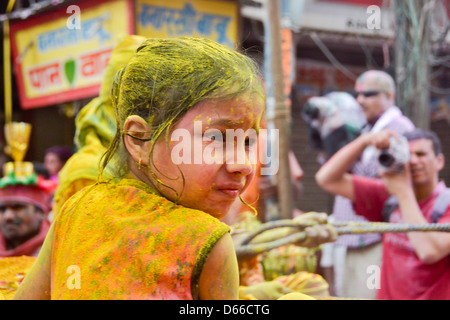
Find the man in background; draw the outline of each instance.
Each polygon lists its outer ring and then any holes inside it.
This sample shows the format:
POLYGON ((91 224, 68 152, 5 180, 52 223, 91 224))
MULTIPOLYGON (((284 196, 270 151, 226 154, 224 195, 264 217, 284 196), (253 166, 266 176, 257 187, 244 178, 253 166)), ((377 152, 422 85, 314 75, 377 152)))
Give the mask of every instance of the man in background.
MULTIPOLYGON (((332 194, 337 194, 352 201, 356 213, 364 216, 370 221, 386 221, 393 223, 425 224, 432 223, 450 223, 449 190, 439 178, 439 172, 443 169, 445 162, 440 141, 435 133, 420 129, 416 129, 403 135, 407 138, 410 157, 409 161, 401 166, 400 170, 383 170, 382 179, 367 178, 348 173, 349 167, 369 145, 381 150, 389 148, 392 143, 400 143, 398 134, 391 130, 385 130, 375 133, 365 133, 337 152, 316 174, 316 180, 321 187, 332 194), (391 194, 397 200, 389 214, 385 211, 387 201, 391 199, 391 194)), ((443 232, 410 232, 406 233, 384 233, 383 238, 383 255, 378 294, 377 299, 425 299, 430 300, 441 299, 446 300, 450 299, 450 234, 443 232)))
POLYGON ((0 187, 0 257, 25 256, 37 256, 50 226, 49 220, 47 218, 51 205, 51 192, 54 188, 54 184, 38 179, 36 183, 28 184, 7 184, 0 187))
MULTIPOLYGON (((375 299, 377 290, 367 287, 367 268, 374 265, 381 266, 382 247, 380 234, 357 234, 339 236, 335 243, 325 245, 323 258, 321 264, 327 274, 332 275, 326 277, 329 282, 334 284, 334 294, 338 296, 366 299, 375 299)), ((408 118, 404 116, 399 108, 395 106, 395 83, 392 77, 386 72, 377 70, 369 70, 360 75, 355 82, 355 98, 364 113, 367 123, 361 130, 362 135, 367 132, 374 133, 379 132, 384 129, 390 129, 400 134, 413 130, 415 126, 408 118)), ((348 168, 349 172, 359 176, 372 177, 378 177, 378 166, 377 151, 375 147, 369 145, 355 161, 348 168)), ((337 193, 331 217, 332 221, 343 222, 353 221, 366 222, 366 218, 355 214, 352 203, 337 193)))

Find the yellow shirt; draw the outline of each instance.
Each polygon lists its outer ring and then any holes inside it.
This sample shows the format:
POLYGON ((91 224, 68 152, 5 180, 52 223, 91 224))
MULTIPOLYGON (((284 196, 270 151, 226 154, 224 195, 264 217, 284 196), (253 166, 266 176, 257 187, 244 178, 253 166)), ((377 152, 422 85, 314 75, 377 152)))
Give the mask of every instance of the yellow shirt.
POLYGON ((101 183, 85 188, 67 201, 55 221, 55 235, 52 253, 52 290, 51 299, 198 299, 198 280, 204 264, 211 250, 219 239, 230 230, 228 226, 206 213, 178 205, 156 194, 148 185, 136 180, 123 179, 119 184, 101 183))

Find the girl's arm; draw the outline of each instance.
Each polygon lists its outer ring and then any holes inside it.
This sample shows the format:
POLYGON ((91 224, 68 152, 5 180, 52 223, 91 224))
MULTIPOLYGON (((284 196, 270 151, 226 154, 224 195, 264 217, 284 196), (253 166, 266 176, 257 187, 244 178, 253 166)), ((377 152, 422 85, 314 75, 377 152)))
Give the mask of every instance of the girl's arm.
POLYGON ((237 300, 239 297, 239 273, 236 254, 232 239, 230 234, 226 233, 216 244, 211 251, 203 267, 199 281, 199 300, 237 300))
POLYGON ((51 272, 51 258, 54 233, 54 223, 52 223, 37 259, 19 287, 13 299, 22 300, 50 300, 51 296, 50 276, 51 272))

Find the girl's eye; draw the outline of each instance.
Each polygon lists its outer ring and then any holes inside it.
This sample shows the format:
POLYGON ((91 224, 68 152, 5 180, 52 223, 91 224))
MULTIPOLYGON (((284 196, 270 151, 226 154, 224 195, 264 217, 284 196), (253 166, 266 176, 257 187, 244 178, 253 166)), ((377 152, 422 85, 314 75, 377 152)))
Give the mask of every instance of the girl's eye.
POLYGON ((245 143, 246 146, 249 147, 254 147, 256 145, 257 139, 251 138, 246 138, 245 143))
POLYGON ((222 133, 218 130, 211 130, 204 133, 204 141, 212 141, 221 142, 223 141, 223 137, 222 133))

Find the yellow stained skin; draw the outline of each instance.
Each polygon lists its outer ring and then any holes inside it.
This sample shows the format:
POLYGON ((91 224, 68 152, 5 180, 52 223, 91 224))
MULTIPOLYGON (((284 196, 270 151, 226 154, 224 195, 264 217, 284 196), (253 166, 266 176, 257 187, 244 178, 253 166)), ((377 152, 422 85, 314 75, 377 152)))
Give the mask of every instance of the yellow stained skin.
MULTIPOLYGON (((255 165, 247 162, 230 164, 230 161, 237 159, 237 152, 249 153, 249 149, 245 145, 239 146, 233 141, 234 159, 227 159, 226 149, 223 153, 223 161, 211 164, 197 164, 193 163, 175 165, 166 159, 171 159, 172 150, 178 144, 187 142, 182 140, 180 141, 171 141, 168 148, 166 141, 156 142, 154 151, 153 164, 151 168, 161 182, 177 191, 177 195, 169 188, 160 187, 159 191, 169 199, 175 201, 178 194, 182 195, 178 203, 190 208, 196 208, 209 213, 220 219, 225 215, 236 198, 225 194, 220 190, 228 185, 236 185, 240 192, 236 196, 243 193, 254 176, 255 165), (184 186, 179 171, 183 172, 186 181, 184 186), (202 202, 197 202, 200 197, 202 202)), ((244 132, 251 128, 258 132, 263 111, 263 102, 252 104, 248 103, 246 97, 241 97, 230 101, 204 102, 192 109, 172 129, 186 129, 190 134, 191 139, 190 143, 192 159, 197 150, 193 150, 196 144, 195 140, 199 140, 196 145, 202 145, 202 151, 215 141, 201 141, 202 137, 194 136, 194 122, 206 123, 210 119, 211 128, 219 130, 225 139, 227 129, 237 130, 241 128, 244 132), (231 112, 234 106, 239 106, 243 111, 239 114, 231 112)), ((155 186, 159 185, 148 171, 146 176, 155 186)), ((206 131, 205 126, 202 126, 203 130, 206 131)), ((235 186, 229 186, 229 190, 235 186)))

